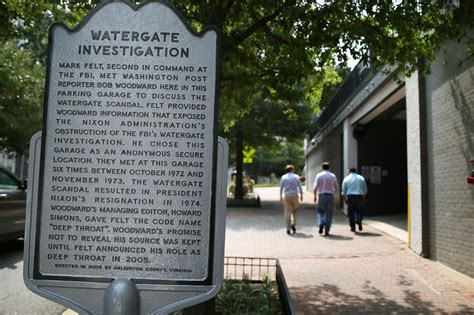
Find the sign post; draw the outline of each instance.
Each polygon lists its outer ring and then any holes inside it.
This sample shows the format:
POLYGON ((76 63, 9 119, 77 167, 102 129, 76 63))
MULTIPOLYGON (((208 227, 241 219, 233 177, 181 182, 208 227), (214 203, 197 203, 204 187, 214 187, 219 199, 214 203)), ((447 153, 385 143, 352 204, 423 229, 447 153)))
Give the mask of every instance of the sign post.
POLYGON ((205 301, 216 294, 222 282, 225 221, 225 177, 227 166, 227 144, 216 136, 218 52, 218 31, 209 27, 197 35, 176 10, 164 1, 149 1, 137 6, 121 1, 104 1, 90 13, 77 29, 71 31, 61 24, 51 26, 46 87, 44 129, 33 137, 31 143, 30 181, 24 270, 25 282, 32 291, 81 312, 90 313, 116 313, 116 302, 140 314, 163 313, 205 301))

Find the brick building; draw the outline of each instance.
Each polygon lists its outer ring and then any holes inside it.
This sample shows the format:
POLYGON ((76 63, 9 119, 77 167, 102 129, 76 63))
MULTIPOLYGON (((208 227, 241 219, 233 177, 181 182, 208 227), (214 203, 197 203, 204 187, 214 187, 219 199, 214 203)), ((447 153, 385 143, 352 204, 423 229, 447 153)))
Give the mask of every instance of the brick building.
MULTIPOLYGON (((430 65, 431 73, 424 77, 415 73, 408 78, 404 77, 397 68, 388 67, 377 73, 362 64, 357 65, 334 98, 317 120, 322 130, 308 141, 305 152, 307 165, 308 190, 312 189, 314 179, 323 161, 331 161, 331 168, 341 182, 348 166, 355 166, 368 182, 369 196, 367 203, 367 215, 404 214, 408 222, 408 245, 415 253, 440 262, 470 277, 474 277, 474 185, 466 182, 470 174, 474 157, 474 60, 466 53, 466 49, 456 42, 446 42, 444 50, 438 53, 436 59, 430 65)), ((344 204, 339 200, 336 205, 343 210, 344 204)))

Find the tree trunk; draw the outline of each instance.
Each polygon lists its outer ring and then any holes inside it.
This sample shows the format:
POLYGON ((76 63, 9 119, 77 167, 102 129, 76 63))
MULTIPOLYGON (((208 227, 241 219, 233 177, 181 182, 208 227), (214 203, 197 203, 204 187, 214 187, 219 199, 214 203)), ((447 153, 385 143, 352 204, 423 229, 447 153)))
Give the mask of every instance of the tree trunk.
POLYGON ((243 200, 244 196, 243 183, 243 133, 239 124, 236 129, 236 173, 235 192, 234 196, 236 200, 243 200))

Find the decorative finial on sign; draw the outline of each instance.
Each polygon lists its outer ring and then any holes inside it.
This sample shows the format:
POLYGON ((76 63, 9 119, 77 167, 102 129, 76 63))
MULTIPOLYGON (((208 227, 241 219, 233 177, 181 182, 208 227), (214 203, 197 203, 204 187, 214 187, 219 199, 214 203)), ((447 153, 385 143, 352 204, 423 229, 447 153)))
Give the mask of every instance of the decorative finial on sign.
POLYGON ((114 280, 108 287, 105 293, 104 302, 104 315, 126 315, 139 314, 139 296, 138 291, 136 285, 132 281, 123 278, 119 278, 114 280))

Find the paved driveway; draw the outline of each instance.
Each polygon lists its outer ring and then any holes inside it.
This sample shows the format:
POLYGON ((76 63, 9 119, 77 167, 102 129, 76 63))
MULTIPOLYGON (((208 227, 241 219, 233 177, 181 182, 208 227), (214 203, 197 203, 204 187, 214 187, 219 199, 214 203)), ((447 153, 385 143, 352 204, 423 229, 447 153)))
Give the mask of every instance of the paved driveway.
POLYGON ((270 257, 279 259, 296 309, 298 314, 313 314, 323 312, 335 313, 400 312, 408 313, 424 312, 474 313, 474 280, 433 261, 419 257, 407 248, 407 244, 369 226, 364 226, 363 232, 351 233, 347 221, 343 215, 336 213, 331 231, 332 236, 324 237, 318 234, 312 194, 306 193, 298 214, 297 233, 291 236, 287 235, 283 220, 283 210, 279 201, 278 188, 257 188, 256 193, 261 196, 263 206, 259 208, 228 208, 227 213, 226 240, 225 256, 270 257))

